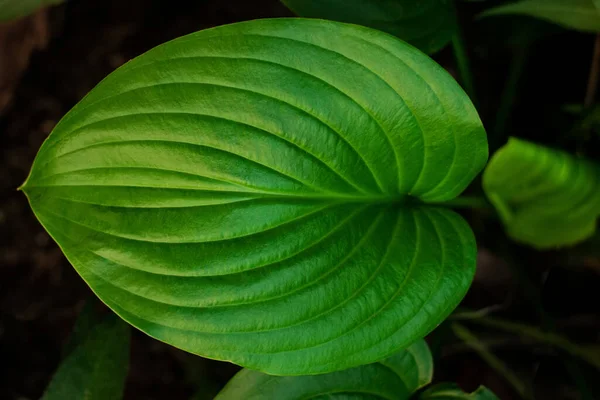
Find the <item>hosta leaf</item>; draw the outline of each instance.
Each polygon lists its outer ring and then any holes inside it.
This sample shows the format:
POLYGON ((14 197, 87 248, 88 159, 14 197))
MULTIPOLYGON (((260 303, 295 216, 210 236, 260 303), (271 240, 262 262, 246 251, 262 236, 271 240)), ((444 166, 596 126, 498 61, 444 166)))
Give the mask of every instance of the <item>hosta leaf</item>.
POLYGON ((597 7, 596 0, 524 0, 519 2, 504 5, 488 10, 481 14, 482 17, 489 16, 515 14, 526 15, 548 21, 569 28, 589 32, 600 32, 600 11, 597 7))
POLYGON ((498 210, 510 236, 519 241, 541 248, 546 248, 573 244, 589 237, 594 233, 597 219, 600 214, 600 167, 592 162, 572 156, 564 152, 544 147, 515 138, 511 138, 508 143, 493 156, 483 176, 483 186, 490 200, 498 210))
POLYGON ((100 323, 95 325, 67 356, 60 366, 41 400, 83 399, 90 400, 121 399, 129 362, 129 326, 113 314, 100 323))
POLYGON ((379 362, 328 374, 307 376, 285 377, 270 376, 260 372, 244 369, 234 376, 214 400, 267 400, 271 399, 286 400, 317 399, 350 399, 354 400, 371 399, 385 399, 408 400, 413 393, 431 382, 433 371, 433 361, 426 343, 420 340, 407 349, 379 362))
POLYGON ((0 0, 0 21, 6 21, 22 17, 27 15, 42 7, 53 5, 60 3, 65 0, 0 0))
POLYGON ((389 35, 362 27, 318 20, 281 19, 246 22, 203 31, 165 44, 132 61, 104 80, 59 123, 40 151, 24 189, 37 216, 96 294, 124 319, 154 337, 191 352, 276 374, 308 374, 338 370, 383 359, 427 334, 457 305, 471 282, 475 261, 475 238, 464 220, 452 211, 424 204, 452 199, 463 190, 483 166, 488 155, 484 130, 471 103, 453 79, 424 54, 389 35))
POLYGON ((482 386, 472 393, 466 393, 455 384, 449 383, 442 383, 429 388, 420 395, 419 399, 422 400, 499 400, 497 396, 488 389, 482 386))
POLYGON ((456 29, 457 23, 456 18, 451 0, 422 0, 418 1, 410 0, 281 0, 285 5, 301 17, 319 18, 362 25, 378 29, 396 36, 410 43, 427 53, 433 53, 441 49, 449 43, 456 29))

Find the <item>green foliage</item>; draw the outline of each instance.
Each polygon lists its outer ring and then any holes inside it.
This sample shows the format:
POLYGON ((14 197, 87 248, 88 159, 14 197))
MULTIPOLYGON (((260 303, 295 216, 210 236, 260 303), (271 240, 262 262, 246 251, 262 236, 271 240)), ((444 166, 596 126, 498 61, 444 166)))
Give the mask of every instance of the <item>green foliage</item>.
POLYGON ((92 400, 121 399, 129 362, 129 343, 130 327, 114 314, 107 317, 101 322, 89 327, 90 316, 89 312, 84 312, 82 317, 86 320, 77 326, 82 329, 75 331, 72 340, 73 346, 60 366, 41 400, 83 399, 92 400), (83 337, 84 326, 88 333, 83 337))
MULTIPOLYGON (((331 398, 352 400, 373 399, 380 398, 392 400, 407 400, 414 397, 415 393, 431 383, 433 375, 433 360, 427 344, 423 340, 419 340, 408 348, 388 358, 375 363, 333 373, 317 375, 292 377, 272 376, 256 371, 245 369, 236 374, 214 400, 261 400, 276 399, 280 400, 325 399, 331 398)), ((418 399, 427 400, 432 399, 497 400, 496 396, 483 386, 469 395, 453 384, 439 384, 428 389, 420 395, 418 399)))
POLYGON ((490 161, 483 176, 483 186, 490 200, 499 212, 509 234, 513 239, 540 248, 547 248, 574 244, 593 235, 596 227, 596 220, 600 214, 600 167, 587 160, 576 158, 564 152, 537 145, 512 137, 508 143, 495 154, 490 161))
POLYGON ((500 6, 486 11, 480 15, 483 17, 515 14, 526 15, 544 20, 572 29, 588 32, 600 32, 600 9, 599 11, 597 0, 524 0, 519 2, 500 6))
POLYGON ((245 369, 236 374, 214 400, 265 400, 272 399, 285 400, 314 399, 325 399, 331 396, 344 399, 370 399, 374 398, 397 399, 408 399, 416 391, 431 382, 433 371, 433 361, 426 343, 420 340, 405 350, 379 362, 328 374, 291 377, 271 376, 255 371, 245 369))
POLYGON ((378 29, 396 36, 408 42, 429 54, 439 51, 448 44, 456 30, 457 24, 456 18, 451 0, 376 0, 282 0, 282 2, 298 15, 304 17, 319 18, 362 25, 378 29))
POLYGON ((0 0, 0 21, 7 21, 19 18, 29 14, 40 8, 61 3, 64 0, 0 0))
POLYGON ((93 291, 119 315, 149 335, 193 353, 276 374, 291 375, 331 372, 380 360, 411 344, 437 326, 461 300, 473 279, 476 248, 472 232, 464 220, 453 211, 434 205, 457 197, 482 168, 488 158, 485 133, 474 107, 455 81, 427 56, 393 37, 367 28, 319 20, 281 19, 241 23, 207 30, 167 43, 126 64, 103 81, 60 122, 40 150, 24 188, 34 212, 93 291))
POLYGON ((488 389, 482 386, 473 392, 471 393, 466 393, 455 384, 451 383, 442 383, 429 388, 420 395, 419 399, 422 400, 498 400, 498 397, 488 389))
POLYGON ((66 358, 71 352, 82 344, 86 340, 93 329, 102 322, 102 317, 96 310, 96 308, 98 301, 87 301, 78 316, 74 326, 63 350, 63 358, 66 358))

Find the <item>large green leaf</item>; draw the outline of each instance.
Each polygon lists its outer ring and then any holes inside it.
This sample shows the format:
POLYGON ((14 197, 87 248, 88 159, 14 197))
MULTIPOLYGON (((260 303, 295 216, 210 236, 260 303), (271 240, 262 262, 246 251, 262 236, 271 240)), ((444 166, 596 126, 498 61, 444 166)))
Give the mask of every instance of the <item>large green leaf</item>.
POLYGON ((25 16, 33 12, 39 8, 60 3, 65 0, 0 0, 0 21, 7 21, 25 16))
POLYGON ((482 168, 488 155, 485 134, 474 107, 454 80, 427 56, 391 36, 367 28, 317 20, 283 19, 246 22, 203 31, 165 44, 132 61, 104 80, 59 123, 38 154, 24 189, 36 215, 95 293, 119 315, 149 335, 191 352, 276 374, 307 374, 329 372, 373 362, 386 357, 424 336, 445 318, 463 297, 473 277, 476 250, 473 235, 465 221, 453 211, 423 203, 448 201, 458 195, 482 168))
POLYGON ((366 399, 385 399, 408 400, 413 393, 431 382, 433 373, 433 361, 426 343, 422 339, 407 349, 379 362, 333 373, 309 376, 287 377, 270 376, 260 372, 244 369, 234 376, 214 400, 264 400, 337 399, 359 400, 366 399))
POLYGON ((548 21, 569 28, 589 32, 600 32, 600 11, 597 7, 596 0, 524 0, 516 3, 504 5, 488 10, 481 14, 482 17, 490 16, 515 14, 526 15, 548 21))
POLYGON ((488 389, 482 386, 473 392, 471 393, 466 393, 455 384, 451 383, 442 383, 427 389, 427 390, 422 393, 419 398, 421 400, 499 400, 495 394, 488 389))
POLYGON ((456 18, 451 0, 297 0, 281 0, 284 4, 297 14, 303 17, 319 18, 362 25, 378 29, 396 36, 410 43, 427 53, 433 53, 441 49, 449 43, 456 30, 457 23, 456 18))
POLYGON ((516 240, 541 248, 569 245, 588 238, 594 233, 597 219, 600 214, 600 167, 592 162, 574 157, 564 152, 537 145, 512 137, 508 143, 493 156, 483 176, 483 186, 490 200, 497 209, 506 226, 509 235, 516 240))
MULTIPOLYGON (((53 378, 44 395, 42 400, 59 400, 72 399, 103 400, 110 399, 118 400, 122 398, 124 385, 129 363, 129 326, 113 314, 106 318, 87 332, 87 336, 83 338, 79 337, 80 342, 70 351, 53 378)), ((85 319, 89 316, 86 312, 85 319)))

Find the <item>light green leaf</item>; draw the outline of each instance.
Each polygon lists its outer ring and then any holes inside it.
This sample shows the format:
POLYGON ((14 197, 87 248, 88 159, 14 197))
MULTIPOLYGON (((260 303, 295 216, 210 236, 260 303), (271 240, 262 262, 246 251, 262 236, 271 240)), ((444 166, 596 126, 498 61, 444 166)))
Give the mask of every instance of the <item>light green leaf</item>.
POLYGON ((6 21, 16 19, 32 13, 38 9, 44 7, 61 3, 64 0, 0 0, 0 21, 6 21))
POLYGON ((268 400, 272 399, 285 400, 316 399, 328 399, 332 398, 353 400, 372 399, 386 399, 407 400, 416 391, 431 382, 433 371, 433 361, 426 343, 420 340, 405 350, 379 362, 333 373, 318 375, 290 377, 270 376, 257 371, 245 369, 236 374, 214 400, 268 400))
POLYGON ((96 325, 89 332, 87 337, 70 352, 60 366, 41 400, 85 399, 90 400, 102 400, 111 399, 118 400, 122 398, 124 385, 129 363, 129 345, 130 327, 115 315, 111 315, 102 322, 96 325))
POLYGON ((451 383, 442 383, 429 388, 420 395, 419 399, 422 400, 499 400, 497 396, 488 389, 482 386, 481 386, 475 391, 471 393, 466 393, 455 384, 451 383))
POLYGON ((596 225, 596 220, 600 214, 600 168, 592 162, 574 157, 564 152, 544 147, 515 138, 511 138, 508 143, 493 156, 483 176, 483 186, 490 200, 497 209, 506 227, 508 234, 516 240, 541 248, 547 248, 574 244, 593 235, 596 225))
POLYGON ((452 0, 422 0, 418 1, 410 0, 281 0, 284 4, 298 15, 304 17, 319 18, 368 26, 394 35, 410 43, 425 52, 430 54, 440 50, 448 44, 455 32, 457 25, 452 0))
POLYGON ((488 10, 481 14, 481 17, 516 14, 522 15, 526 15, 544 20, 572 29, 588 32, 600 32, 600 11, 595 3, 596 0, 524 0, 516 3, 504 5, 488 10))
POLYGON ((476 248, 472 232, 464 220, 452 211, 423 203, 447 201, 460 194, 487 161, 486 136, 473 105, 451 76, 422 53, 389 35, 363 27, 319 20, 280 19, 247 22, 207 30, 167 43, 126 64, 102 82, 60 122, 39 152, 24 188, 34 212, 87 283, 106 304, 133 325, 152 336, 190 352, 275 374, 294 375, 330 372, 378 361, 423 337, 450 313, 467 291, 474 273, 476 248))

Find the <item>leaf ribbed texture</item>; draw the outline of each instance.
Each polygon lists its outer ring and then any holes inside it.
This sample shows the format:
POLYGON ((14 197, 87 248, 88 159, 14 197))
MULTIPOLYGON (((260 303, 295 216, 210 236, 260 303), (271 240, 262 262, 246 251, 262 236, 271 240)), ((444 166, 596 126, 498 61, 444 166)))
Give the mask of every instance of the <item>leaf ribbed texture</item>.
POLYGON ((493 156, 483 176, 483 185, 488 197, 497 209, 505 224, 508 234, 516 240, 541 248, 546 248, 570 245, 588 238, 595 232, 597 219, 600 214, 600 167, 588 160, 577 158, 565 152, 548 148, 511 137, 508 143, 493 156))
POLYGON ((485 132, 470 101, 453 79, 440 67, 417 50, 388 35, 370 29, 328 21, 281 19, 246 22, 202 31, 162 45, 133 60, 105 79, 59 123, 40 151, 24 189, 36 215, 95 293, 125 320, 154 337, 191 352, 276 374, 298 375, 329 372, 377 361, 420 339, 444 319, 460 301, 471 282, 475 264, 475 241, 466 221, 450 210, 423 204, 453 199, 466 187, 488 159, 485 132))
POLYGON ((595 0, 524 0, 513 4, 508 4, 493 8, 482 13, 481 17, 516 14, 519 15, 526 15, 544 20, 572 29, 588 32, 600 32, 600 14, 599 3, 595 0))
POLYGON ((378 399, 401 400, 408 400, 414 392, 431 382, 433 373, 433 359, 425 341, 420 340, 405 350, 379 362, 333 373, 312 376, 280 377, 267 375, 260 372, 244 369, 234 376, 214 400, 267 400, 271 399, 286 400, 344 399, 363 400, 378 399))
POLYGON ((457 22, 452 2, 448 0, 376 0, 281 0, 284 4, 298 15, 304 17, 319 18, 342 22, 353 23, 366 26, 384 31, 410 43, 424 52, 429 54, 439 51, 449 43, 456 30, 457 22))

